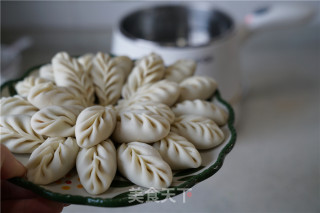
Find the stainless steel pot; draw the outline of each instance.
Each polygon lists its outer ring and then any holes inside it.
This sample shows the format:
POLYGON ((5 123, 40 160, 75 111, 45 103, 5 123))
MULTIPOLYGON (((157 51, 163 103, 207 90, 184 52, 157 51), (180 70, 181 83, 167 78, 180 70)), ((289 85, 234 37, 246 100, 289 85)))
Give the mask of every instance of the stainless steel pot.
POLYGON ((241 75, 241 70, 239 64, 239 48, 242 44, 251 34, 264 30, 304 23, 312 17, 313 13, 313 9, 299 5, 279 5, 275 7, 263 8, 247 15, 242 24, 236 25, 234 20, 227 14, 222 11, 211 8, 207 8, 192 6, 171 5, 167 6, 158 6, 138 10, 127 15, 120 20, 113 32, 113 39, 111 52, 116 55, 127 55, 132 58, 139 58, 151 52, 155 52, 161 55, 167 65, 172 63, 179 59, 192 59, 198 62, 196 73, 198 75, 210 76, 216 79, 223 96, 234 105, 238 102, 242 94, 241 75))

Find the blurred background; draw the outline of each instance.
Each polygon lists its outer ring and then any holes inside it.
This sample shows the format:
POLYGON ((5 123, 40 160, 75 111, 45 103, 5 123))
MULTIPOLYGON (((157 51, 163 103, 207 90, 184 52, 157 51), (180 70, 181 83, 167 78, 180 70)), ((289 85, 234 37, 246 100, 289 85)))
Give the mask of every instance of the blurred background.
MULTIPOLYGON (((247 41, 241 50, 241 70, 246 92, 240 103, 241 109, 236 116, 238 117, 237 125, 238 137, 236 145, 227 157, 223 166, 214 176, 193 187, 191 196, 186 203, 180 202, 182 194, 176 197, 177 203, 149 203, 131 207, 107 209, 103 208, 74 205, 65 208, 63 212, 224 212, 320 212, 320 43, 320 2, 316 1, 307 2, 287 1, 283 2, 255 1, 221 1, 207 2, 178 2, 178 4, 202 4, 221 9, 233 17, 237 24, 242 24, 245 15, 261 7, 282 4, 299 4, 311 6, 316 12, 315 17, 307 24, 300 26, 263 32, 254 36, 247 41)), ((73 55, 110 51, 112 30, 122 16, 138 8, 159 4, 177 4, 172 2, 128 1, 123 2, 81 1, 1 1, 1 84, 5 81, 19 76, 32 66, 49 62, 58 51, 66 51, 73 55)))

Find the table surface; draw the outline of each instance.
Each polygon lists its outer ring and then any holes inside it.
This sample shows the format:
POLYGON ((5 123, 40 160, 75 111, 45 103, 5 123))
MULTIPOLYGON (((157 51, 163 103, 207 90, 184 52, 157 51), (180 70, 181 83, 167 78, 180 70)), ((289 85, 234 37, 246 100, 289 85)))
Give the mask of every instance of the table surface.
MULTIPOLYGON (((247 90, 241 104, 241 112, 237 115, 239 119, 236 126, 238 134, 237 144, 226 158, 223 167, 215 175, 192 188, 192 196, 183 202, 183 195, 174 197, 175 203, 168 200, 163 203, 149 203, 131 207, 121 208, 105 208, 75 205, 64 208, 63 212, 207 212, 320 212, 320 152, 319 148, 320 136, 320 59, 320 27, 314 26, 293 30, 286 30, 275 32, 270 32, 251 38, 241 51, 242 59, 243 80, 247 90)), ((90 35, 94 40, 89 49, 81 42, 89 35, 79 35, 78 42, 83 44, 76 47, 69 42, 64 44, 71 54, 110 48, 110 42, 104 42, 110 38, 110 32, 90 35)), ((53 55, 43 49, 36 49, 32 52, 25 53, 22 65, 27 66, 42 62, 53 55), (30 58, 37 58, 36 62, 30 58)), ((64 50, 56 43, 51 43, 49 49, 53 51, 64 50)), ((63 34, 64 38, 70 37, 70 41, 77 42, 71 34, 63 34)))

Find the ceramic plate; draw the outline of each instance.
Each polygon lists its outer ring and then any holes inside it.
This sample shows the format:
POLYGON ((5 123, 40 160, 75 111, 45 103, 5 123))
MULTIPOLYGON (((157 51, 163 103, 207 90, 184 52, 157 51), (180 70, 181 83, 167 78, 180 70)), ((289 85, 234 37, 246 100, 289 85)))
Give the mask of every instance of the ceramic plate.
MULTIPOLYGON (((202 165, 198 168, 194 169, 190 169, 173 172, 173 180, 172 184, 169 188, 158 191, 151 188, 147 189, 136 185, 132 183, 117 173, 117 174, 110 187, 105 193, 95 196, 88 194, 80 183, 79 178, 75 169, 71 171, 63 178, 51 184, 43 186, 34 184, 22 178, 14 178, 9 181, 15 184, 28 189, 46 198, 57 201, 67 203, 97 206, 110 207, 126 206, 140 204, 151 200, 156 201, 164 200, 182 193, 187 193, 191 187, 212 176, 220 169, 226 156, 232 149, 236 140, 236 132, 233 126, 234 120, 234 114, 230 105, 225 101, 221 97, 218 90, 210 100, 226 110, 229 114, 229 118, 227 124, 221 128, 226 136, 225 141, 219 146, 213 149, 202 151, 200 152, 202 159, 202 165)), ((21 78, 4 83, 1 87, 1 96, 11 96, 16 94, 14 86, 17 81, 21 80, 25 77, 31 75, 36 75, 40 65, 27 71, 21 78)), ((24 164, 28 161, 29 155, 15 154, 16 158, 24 164)))

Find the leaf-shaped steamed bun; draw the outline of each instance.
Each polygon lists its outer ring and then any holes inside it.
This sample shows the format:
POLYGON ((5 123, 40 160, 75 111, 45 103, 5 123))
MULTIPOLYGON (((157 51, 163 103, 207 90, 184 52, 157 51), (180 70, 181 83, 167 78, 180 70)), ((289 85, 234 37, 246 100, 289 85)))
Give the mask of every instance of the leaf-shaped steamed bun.
POLYGON ((84 105, 83 101, 68 90, 67 88, 55 86, 52 82, 46 82, 48 83, 39 84, 34 86, 30 91, 28 97, 28 101, 33 105, 40 109, 45 107, 54 105, 63 106, 77 105, 82 106, 84 105))
POLYGON ((164 72, 165 68, 164 63, 162 59, 159 55, 153 53, 141 59, 133 69, 129 76, 128 77, 126 84, 123 86, 122 91, 122 97, 126 99, 130 98, 139 88, 140 87, 147 84, 156 82, 162 79, 164 75, 164 72))
POLYGON ((184 115, 176 118, 175 122, 171 126, 171 131, 176 133, 184 137, 192 143, 194 144, 197 149, 209 149, 215 147, 219 145, 223 142, 225 137, 223 132, 216 123, 212 120, 208 118, 200 116, 194 115, 184 115))
POLYGON ((118 168, 121 174, 134 183, 140 186, 146 187, 148 188, 153 187, 157 189, 167 188, 171 185, 172 179, 172 171, 170 167, 161 157, 157 150, 150 145, 144 143, 136 142, 122 144, 117 151, 117 156, 118 168))
POLYGON ((178 116, 186 114, 190 114, 197 115, 209 118, 216 122, 219 126, 220 126, 224 125, 227 121, 228 117, 228 115, 225 111, 214 104, 214 103, 202 100, 197 99, 195 100, 186 100, 182 102, 175 105, 172 109, 176 116, 178 116))
POLYGON ((52 60, 52 64, 55 78, 55 82, 57 86, 66 87, 73 90, 83 97, 87 107, 93 105, 95 96, 94 95, 94 87, 89 73, 85 72, 83 66, 79 63, 77 59, 71 57, 65 52, 60 52, 55 55, 52 60))
POLYGON ((55 81, 54 76, 52 64, 47 64, 42 66, 41 66, 39 70, 39 77, 46 79, 53 82, 55 81))
POLYGON ((34 131, 41 135, 53 137, 64 137, 75 136, 75 126, 77 118, 83 107, 79 106, 59 106, 53 105, 55 106, 50 106, 43 108, 33 115, 31 119, 31 125, 34 131))
POLYGON ((193 76, 183 80, 180 84, 180 91, 181 93, 179 98, 179 102, 186 100, 190 100, 199 99, 205 100, 212 96, 216 90, 217 88, 217 84, 215 80, 213 78, 201 76, 193 76))
POLYGON ((196 69, 196 62, 192 60, 178 60, 173 64, 166 68, 168 69, 165 70, 165 74, 164 78, 168 80, 173 81, 178 83, 184 80, 184 79, 193 75, 196 69))
POLYGON ((60 137, 52 137, 54 138, 49 138, 36 149, 32 153, 27 164, 27 179, 32 182, 36 184, 43 184, 43 185, 51 183, 61 178, 67 174, 75 165, 76 159, 79 149, 74 138, 70 137, 66 138, 60 137))
POLYGON ((123 111, 134 110, 146 110, 159 115, 168 120, 170 124, 174 122, 175 116, 174 112, 172 111, 170 107, 164 104, 160 103, 153 102, 149 101, 145 102, 138 102, 134 104, 124 107, 123 111))
POLYGON ((104 192, 109 188, 112 181, 115 175, 117 168, 116 150, 111 140, 109 139, 89 148, 81 148, 77 158, 76 164, 77 170, 81 183, 87 192, 94 195, 100 194, 104 192))
POLYGON ((162 80, 152 84, 148 84, 139 88, 139 90, 129 99, 128 100, 129 103, 144 102, 149 101, 153 102, 167 104, 165 105, 171 106, 176 103, 177 100, 180 94, 180 90, 179 85, 175 82, 170 81, 166 80, 162 80))
POLYGON ((41 135, 39 135, 32 129, 31 124, 31 116, 27 115, 10 115, 6 116, 0 116, 0 139, 1 143, 8 147, 9 150, 14 153, 30 153, 34 150, 41 144, 43 143, 44 139, 41 135))
POLYGON ((15 85, 16 92, 23 97, 27 97, 29 93, 29 92, 35 85, 43 83, 48 82, 48 80, 43 78, 32 76, 30 76, 19 82, 15 85))
POLYGON ((117 65, 122 71, 124 74, 126 80, 127 78, 130 73, 132 69, 133 63, 132 61, 129 57, 125 56, 116 56, 118 57, 114 57, 113 59, 117 65))
POLYGON ((91 70, 92 72, 93 62, 94 54, 89 53, 84 55, 83 55, 78 58, 78 62, 82 65, 84 72, 88 73, 90 76, 91 70))
POLYGON ((116 112, 112 106, 108 106, 104 107, 104 106, 95 105, 87 108, 82 111, 79 115, 76 122, 75 131, 76 140, 78 145, 83 148, 89 148, 107 139, 112 133, 115 127, 116 123, 116 112))
POLYGON ((164 138, 160 141, 153 144, 153 147, 157 149, 164 160, 170 165, 171 169, 175 170, 191 168, 196 168, 200 166, 202 161, 201 156, 199 152, 192 143, 185 138, 175 133, 171 132, 170 131, 169 135, 164 138))
POLYGON ((38 111, 38 109, 29 102, 22 97, 17 95, 16 95, 12 97, 2 97, 0 100, 0 102, 1 116, 8 115, 22 114, 27 115, 32 115, 38 111))
POLYGON ((95 57, 93 61, 93 68, 91 74, 96 93, 99 101, 99 105, 106 105, 115 104, 121 96, 121 90, 125 79, 125 75, 123 70, 121 66, 118 66, 118 63, 112 58, 109 55, 99 52, 95 57))
POLYGON ((120 113, 119 117, 119 121, 118 121, 115 129, 112 135, 113 140, 119 143, 126 143, 135 141, 148 143, 152 143, 162 139, 163 137, 167 136, 170 130, 170 125, 169 121, 165 118, 159 115, 146 110, 133 110, 131 111, 127 111, 120 113))

